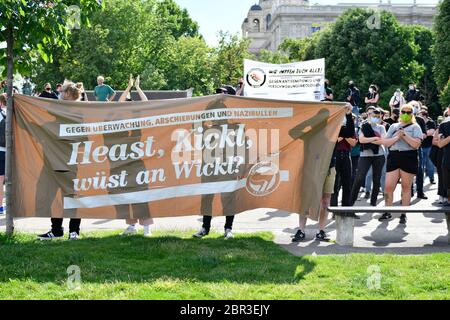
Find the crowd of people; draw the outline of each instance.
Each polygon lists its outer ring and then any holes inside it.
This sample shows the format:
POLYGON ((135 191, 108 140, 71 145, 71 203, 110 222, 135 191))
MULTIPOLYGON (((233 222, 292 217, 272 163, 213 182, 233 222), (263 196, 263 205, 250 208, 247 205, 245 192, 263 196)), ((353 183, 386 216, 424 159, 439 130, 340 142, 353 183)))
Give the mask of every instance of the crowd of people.
MULTIPOLYGON (((327 209, 330 205, 350 207, 363 198, 369 200, 371 206, 376 206, 384 199, 386 207, 394 204, 394 190, 401 184, 401 205, 409 206, 414 195, 421 199, 427 199, 424 190, 425 176, 431 184, 436 184, 435 177, 436 171, 438 178, 438 203, 443 206, 450 206, 450 130, 450 105, 436 122, 429 117, 428 108, 422 103, 423 99, 415 84, 411 83, 405 95, 399 88, 394 92, 388 106, 380 106, 380 92, 378 86, 374 84, 370 86, 364 99, 354 82, 350 80, 345 96, 346 112, 330 163, 329 171, 324 184, 319 219, 319 229, 315 236, 318 241, 330 241, 325 231, 329 216, 327 209)), ((38 97, 42 98, 81 101, 89 101, 83 85, 67 81, 63 84, 57 84, 54 91, 50 83, 46 83, 38 97)), ((113 88, 105 83, 105 78, 99 75, 94 92, 95 101, 109 102, 114 100, 116 93, 113 88)), ((119 102, 132 101, 130 93, 134 86, 142 102, 148 98, 140 87, 139 75, 135 80, 131 75, 128 86, 119 98, 119 102)), ((144 227, 144 236, 151 236, 150 228, 153 224, 153 219, 128 220, 123 235, 136 234, 138 222, 144 227)), ((63 237, 62 219, 51 218, 52 226, 50 231, 37 237, 43 241, 63 237)), ((237 87, 223 86, 215 91, 220 94, 243 95, 244 80, 241 78, 237 87)), ((293 242, 305 241, 307 217, 300 216, 298 232, 293 236, 293 242)), ((81 219, 71 219, 69 226, 69 240, 79 239, 81 219)), ((0 139, 0 184, 4 181, 5 155, 5 139, 0 139)), ((209 234, 212 216, 204 216, 202 228, 193 237, 201 238, 209 234)), ((6 117, 6 94, 1 93, 0 98, 1 113, 0 118, 0 131, 3 130, 6 117)), ((228 239, 234 237, 232 232, 234 215, 228 215, 226 221, 224 237, 228 239)), ((324 101, 335 101, 334 94, 329 81, 325 80, 324 101)), ((380 222, 391 220, 393 215, 381 212, 380 222)), ((406 224, 407 220, 406 214, 401 214, 400 224, 406 224)), ((0 187, 0 204, 3 198, 3 189, 0 187)), ((354 219, 360 219, 357 215, 353 214, 354 219)))

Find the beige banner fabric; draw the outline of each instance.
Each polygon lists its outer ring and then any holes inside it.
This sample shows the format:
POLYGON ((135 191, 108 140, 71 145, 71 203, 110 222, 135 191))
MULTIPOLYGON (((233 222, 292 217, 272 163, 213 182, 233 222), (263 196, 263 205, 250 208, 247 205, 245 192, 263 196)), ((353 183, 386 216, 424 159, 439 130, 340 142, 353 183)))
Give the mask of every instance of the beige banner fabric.
POLYGON ((61 101, 14 95, 13 138, 12 211, 16 217, 68 217, 112 219, 185 216, 190 215, 231 215, 257 208, 272 208, 309 215, 313 219, 317 219, 323 184, 328 171, 331 157, 345 113, 342 103, 308 103, 255 99, 222 95, 183 99, 122 103, 104 103, 61 101))

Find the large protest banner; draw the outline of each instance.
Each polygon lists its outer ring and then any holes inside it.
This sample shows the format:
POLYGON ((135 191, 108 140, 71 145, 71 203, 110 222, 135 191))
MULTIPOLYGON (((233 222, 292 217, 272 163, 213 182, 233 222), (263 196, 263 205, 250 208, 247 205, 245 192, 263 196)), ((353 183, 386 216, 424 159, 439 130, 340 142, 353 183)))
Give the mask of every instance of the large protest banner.
POLYGON ((246 59, 244 62, 245 88, 244 87, 245 96, 252 97, 267 98, 284 100, 307 101, 322 101, 324 97, 325 63, 325 59, 321 59, 285 64, 273 64, 254 61, 246 59))
POLYGON ((344 114, 343 103, 301 103, 285 101, 254 99, 222 95, 161 101, 118 103, 88 103, 35 98, 15 94, 14 99, 13 135, 12 212, 18 217, 136 218, 194 215, 229 215, 257 208, 272 208, 301 213, 310 213, 315 220, 321 196, 323 182, 328 171, 332 152, 339 132, 344 114))

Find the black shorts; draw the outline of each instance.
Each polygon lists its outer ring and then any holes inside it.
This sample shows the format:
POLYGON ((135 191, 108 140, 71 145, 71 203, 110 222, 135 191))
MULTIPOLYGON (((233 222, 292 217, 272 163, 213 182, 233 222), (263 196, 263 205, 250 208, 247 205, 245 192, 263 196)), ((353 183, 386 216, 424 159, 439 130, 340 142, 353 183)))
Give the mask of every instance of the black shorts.
POLYGON ((6 153, 2 151, 0 151, 0 176, 4 176, 5 174, 5 161, 6 161, 5 157, 6 153))
POLYGON ((419 163, 418 150, 412 150, 410 151, 390 151, 388 155, 387 162, 387 172, 391 172, 399 169, 407 173, 417 175, 418 171, 419 163))

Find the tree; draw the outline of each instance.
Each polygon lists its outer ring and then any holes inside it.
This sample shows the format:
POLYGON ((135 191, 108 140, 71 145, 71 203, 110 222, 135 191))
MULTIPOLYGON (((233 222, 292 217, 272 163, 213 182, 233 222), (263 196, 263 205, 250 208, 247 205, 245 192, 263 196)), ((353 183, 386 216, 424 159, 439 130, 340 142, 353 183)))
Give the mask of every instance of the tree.
MULTIPOLYGON (((366 24, 371 16, 378 13, 372 10, 352 9, 347 11, 338 18, 335 24, 321 34, 314 51, 314 58, 326 57, 326 70, 327 76, 334 85, 336 92, 340 92, 342 99, 349 80, 354 80, 363 92, 372 83, 377 84, 382 90, 394 85, 399 86, 410 81, 419 81, 425 69, 414 60, 419 48, 414 43, 413 35, 402 28, 393 14, 385 11, 379 12, 381 27, 377 29, 372 29, 366 24)), ((382 101, 383 106, 389 101, 382 101)))
POLYGON ((436 83, 434 77, 433 70, 435 63, 434 57, 432 53, 432 48, 434 41, 434 34, 432 30, 423 26, 417 25, 407 25, 402 27, 408 32, 413 34, 414 42, 418 48, 418 52, 414 59, 416 60, 418 64, 424 68, 424 71, 422 76, 417 84, 421 92, 425 99, 424 102, 428 107, 431 116, 435 117, 441 114, 440 107, 438 100, 438 92, 436 83))
MULTIPOLYGON (((30 75, 33 58, 36 52, 45 61, 52 61, 51 47, 55 46, 67 48, 68 44, 67 39, 70 32, 68 21, 72 17, 67 5, 77 5, 80 10, 80 23, 88 23, 87 13, 98 8, 99 4, 94 0, 65 1, 59 0, 47 1, 39 0, 33 1, 19 0, 1 0, 0 6, 0 42, 6 42, 6 49, 0 49, 0 65, 6 65, 7 83, 8 107, 6 129, 7 150, 6 169, 6 195, 7 207, 10 208, 10 197, 11 187, 10 174, 11 166, 12 138, 11 134, 12 124, 11 117, 13 108, 12 93, 13 75, 15 71, 23 75, 30 75)), ((14 230, 12 213, 8 210, 6 234, 12 234, 14 230)))
MULTIPOLYGON (((433 49, 433 53, 435 60, 434 74, 438 90, 441 91, 446 87, 450 78, 450 4, 450 0, 442 0, 438 7, 438 13, 434 20, 435 41, 433 49)), ((444 102, 441 103, 445 106, 444 102)))
POLYGON ((440 99, 441 99, 441 103, 444 108, 450 107, 450 78, 447 84, 441 92, 440 99))
POLYGON ((215 51, 215 52, 214 79, 215 86, 217 87, 223 84, 228 84, 233 85, 238 82, 239 78, 243 77, 243 62, 245 58, 249 59, 253 56, 248 52, 249 44, 250 44, 249 39, 244 39, 226 32, 219 32, 219 43, 215 51))
POLYGON ((142 75, 142 87, 148 89, 166 89, 172 74, 166 74, 166 66, 171 63, 166 56, 178 38, 183 37, 198 37, 198 25, 189 16, 186 10, 182 10, 173 0, 158 1, 154 0, 128 1, 118 0, 104 0, 105 8, 102 12, 95 12, 90 16, 91 26, 73 31, 69 42, 72 49, 60 53, 51 65, 40 59, 33 78, 33 82, 41 85, 49 80, 49 75, 54 74, 52 81, 58 82, 65 78, 83 82, 87 90, 94 89, 98 75, 104 75, 108 83, 114 87, 119 88, 125 87, 130 73, 142 75))
POLYGON ((259 52, 258 56, 258 60, 264 62, 275 64, 282 64, 290 62, 290 57, 284 53, 277 51, 274 52, 264 49, 259 52))

